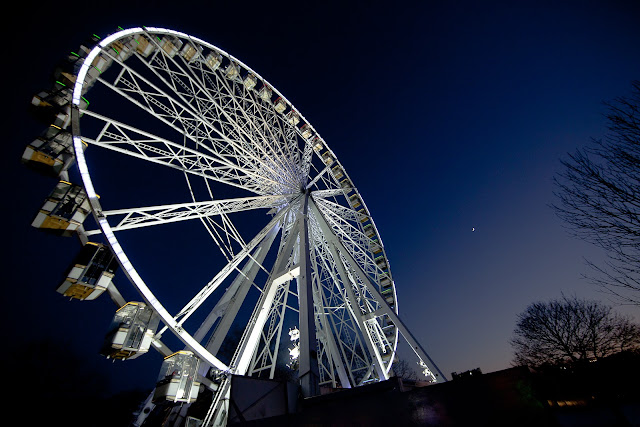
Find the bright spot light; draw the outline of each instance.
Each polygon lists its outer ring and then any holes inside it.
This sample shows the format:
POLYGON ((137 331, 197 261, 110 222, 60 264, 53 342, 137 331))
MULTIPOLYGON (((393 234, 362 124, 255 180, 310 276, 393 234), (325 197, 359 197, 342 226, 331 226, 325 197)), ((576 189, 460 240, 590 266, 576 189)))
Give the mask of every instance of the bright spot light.
POLYGON ((299 357, 300 351, 298 346, 297 346, 292 349, 289 349, 290 356, 292 360, 296 360, 299 357))
POLYGON ((422 374, 426 377, 428 381, 433 383, 437 381, 435 376, 426 364, 425 362, 420 359, 417 363, 422 369, 422 374))
POLYGON ((296 328, 298 327, 294 327, 294 328, 289 330, 290 339, 291 341, 295 341, 299 340, 300 336, 300 331, 296 328))

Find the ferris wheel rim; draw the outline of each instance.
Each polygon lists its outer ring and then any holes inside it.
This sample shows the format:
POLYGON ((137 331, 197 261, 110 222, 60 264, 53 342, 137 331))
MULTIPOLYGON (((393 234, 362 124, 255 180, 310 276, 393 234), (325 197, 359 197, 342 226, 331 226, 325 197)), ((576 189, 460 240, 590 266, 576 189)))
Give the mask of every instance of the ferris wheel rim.
MULTIPOLYGON (((165 308, 139 274, 125 253, 116 236, 113 228, 102 211, 102 207, 95 190, 82 145, 82 136, 80 130, 80 107, 83 87, 90 65, 103 49, 113 42, 129 35, 149 32, 172 35, 189 39, 201 44, 221 53, 240 64, 247 70, 251 71, 265 83, 268 82, 257 73, 243 63, 219 48, 205 41, 181 32, 162 28, 150 27, 136 27, 114 33, 99 42, 88 54, 78 72, 76 81, 73 89, 71 115, 72 133, 72 139, 76 158, 77 166, 95 218, 101 231, 126 274, 129 279, 147 302, 153 307, 160 316, 164 324, 191 349, 200 357, 215 367, 227 372, 231 368, 220 361, 183 329, 179 323, 165 308)), ((275 88, 270 84, 271 89, 286 101, 297 114, 312 128, 314 133, 320 135, 296 108, 275 88)), ((323 141, 324 146, 331 154, 347 178, 350 180, 346 170, 338 160, 333 151, 323 141)), ((397 336, 398 332, 396 327, 393 343, 393 354, 396 353, 398 341, 397 336)), ((369 216, 378 237, 385 257, 385 250, 372 217, 369 216)), ((395 284, 392 280, 393 292, 395 300, 395 312, 398 313, 397 299, 395 291, 395 284)), ((384 368, 388 373, 393 363, 393 357, 384 368)), ((367 212, 369 212, 361 196, 361 202, 367 212)), ((354 187, 355 192, 359 195, 358 189, 354 187)))

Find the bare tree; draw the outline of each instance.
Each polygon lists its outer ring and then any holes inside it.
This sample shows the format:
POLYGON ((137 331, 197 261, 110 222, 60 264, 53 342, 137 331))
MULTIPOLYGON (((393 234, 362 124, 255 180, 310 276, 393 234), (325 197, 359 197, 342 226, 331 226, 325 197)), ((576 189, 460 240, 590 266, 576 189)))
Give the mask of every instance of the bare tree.
POLYGON ((598 302, 562 296, 564 298, 545 302, 539 302, 529 305, 523 313, 519 314, 513 337, 510 342, 514 350, 514 364, 535 366, 572 363, 595 360, 623 351, 640 350, 640 326, 631 322, 629 318, 618 315, 609 307, 598 302))
POLYGON ((418 380, 418 375, 414 368, 410 364, 410 363, 405 360, 401 359, 393 364, 393 371, 396 376, 408 380, 418 380))
POLYGON ((593 145, 569 155, 568 159, 561 161, 564 168, 555 178, 557 202, 553 207, 559 217, 566 222, 574 235, 602 248, 607 252, 608 260, 605 264, 588 263, 597 271, 592 280, 611 293, 628 303, 640 305, 640 80, 632 83, 632 91, 630 97, 620 97, 609 103, 605 103, 607 111, 608 132, 602 140, 593 140, 593 145))

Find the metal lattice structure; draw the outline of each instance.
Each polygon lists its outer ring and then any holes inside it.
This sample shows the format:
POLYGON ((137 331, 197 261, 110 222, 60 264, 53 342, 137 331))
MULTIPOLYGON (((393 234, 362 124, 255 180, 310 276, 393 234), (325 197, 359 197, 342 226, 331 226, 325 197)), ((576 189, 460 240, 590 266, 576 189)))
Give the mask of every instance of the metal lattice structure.
POLYGON ((230 392, 226 373, 273 378, 288 355, 283 350, 289 342, 286 328, 294 325, 300 329, 298 375, 304 397, 319 394, 319 387, 347 388, 390 378, 400 337, 406 338, 431 381, 444 381, 444 377, 398 317, 397 295, 386 254, 377 228, 357 188, 332 150, 306 118, 281 94, 252 69, 224 51, 198 38, 167 29, 143 27, 117 31, 82 52, 66 85, 72 88, 67 117, 61 118, 61 127, 71 129, 75 159, 97 228, 80 231, 86 239, 101 238, 111 249, 129 280, 165 325, 155 335, 155 345, 162 350, 161 336, 170 331, 199 359, 203 377, 211 367, 224 378, 213 386, 215 393, 206 424, 221 423, 225 416, 225 397, 230 392), (126 237, 141 230, 161 233, 166 224, 200 222, 225 259, 211 270, 211 276, 179 310, 171 311, 156 295, 156 283, 147 283, 124 251, 126 237), (182 201, 123 208, 118 200, 97 197, 100 188, 94 177, 93 165, 99 165, 103 156, 135 162, 141 173, 161 167, 183 184, 182 201), (223 362, 218 354, 251 291, 257 295, 253 309, 230 359, 223 362), (243 230, 247 214, 264 227, 249 234, 243 230), (200 312, 219 289, 226 289, 205 316, 200 312), (197 327, 187 327, 192 316, 199 318, 197 327))

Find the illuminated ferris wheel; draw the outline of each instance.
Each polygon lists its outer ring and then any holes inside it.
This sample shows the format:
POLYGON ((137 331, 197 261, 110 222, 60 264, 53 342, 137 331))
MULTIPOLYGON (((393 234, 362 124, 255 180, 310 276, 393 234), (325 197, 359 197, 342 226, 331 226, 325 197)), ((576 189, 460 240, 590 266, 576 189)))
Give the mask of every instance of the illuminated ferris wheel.
POLYGON ((380 235, 360 193, 336 156, 310 122, 280 93, 251 68, 215 46, 187 34, 160 28, 120 29, 104 39, 95 36, 56 68, 53 88, 34 97, 34 108, 51 126, 25 150, 23 161, 61 178, 32 224, 36 227, 79 236, 84 245, 58 292, 79 300, 92 300, 106 290, 119 307, 102 353, 117 359, 136 358, 153 346, 166 356, 159 381, 147 407, 169 400, 179 405, 182 412, 197 399, 202 385, 211 391, 205 426, 225 423, 231 374, 272 378, 284 369, 294 369, 303 397, 318 395, 321 388, 350 388, 392 377, 399 338, 405 337, 430 382, 446 380, 399 318, 395 286, 380 235), (142 299, 126 302, 112 279, 119 267, 142 299), (175 251, 197 264, 170 266, 175 251), (170 332, 184 345, 171 351, 163 338, 170 332), (156 273, 169 270, 183 277, 179 283, 156 273), (189 277, 195 270, 207 272, 207 279, 189 277), (140 256, 140 241, 177 243, 150 243, 140 256), (216 251, 203 260, 203 245, 216 251), (71 183, 74 172, 79 182, 71 183))

